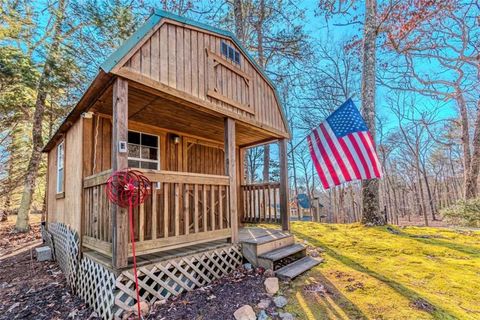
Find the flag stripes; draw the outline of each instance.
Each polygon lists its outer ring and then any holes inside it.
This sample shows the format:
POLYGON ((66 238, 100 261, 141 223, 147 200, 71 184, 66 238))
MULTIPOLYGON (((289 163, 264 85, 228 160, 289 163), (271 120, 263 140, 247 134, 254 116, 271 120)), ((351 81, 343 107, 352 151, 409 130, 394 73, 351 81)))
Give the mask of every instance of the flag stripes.
POLYGON ((373 140, 370 134, 367 130, 363 120, 351 101, 350 100, 337 110, 340 114, 334 113, 317 127, 312 132, 307 138, 307 140, 314 165, 319 175, 321 183, 325 189, 353 180, 379 178, 381 177, 381 171, 379 161, 375 149, 373 140))

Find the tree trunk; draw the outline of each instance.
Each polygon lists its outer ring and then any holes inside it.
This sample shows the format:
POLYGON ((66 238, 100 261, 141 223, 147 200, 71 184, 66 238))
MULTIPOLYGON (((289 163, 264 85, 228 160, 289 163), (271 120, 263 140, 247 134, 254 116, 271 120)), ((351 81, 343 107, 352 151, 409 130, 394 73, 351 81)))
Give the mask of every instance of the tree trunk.
MULTIPOLYGON (((377 5, 376 0, 366 0, 365 11, 364 36, 363 43, 363 55, 362 60, 363 64, 362 79, 362 113, 374 141, 375 141, 375 97, 376 53, 376 42, 377 34, 376 15, 377 5)), ((377 179, 371 179, 362 181, 362 201, 363 205, 362 222, 366 224, 380 225, 384 224, 384 219, 381 214, 379 207, 379 183, 377 179)))
POLYGON ((426 187, 429 204, 432 216, 432 220, 435 221, 436 219, 436 215, 435 201, 431 191, 430 184, 428 180, 427 172, 426 171, 425 165, 422 161, 422 171, 423 177, 425 184, 426 187))
POLYGON ((31 207, 39 166, 41 161, 43 142, 42 132, 45 109, 45 103, 48 93, 50 80, 59 51, 62 32, 62 24, 64 19, 65 5, 64 0, 59 0, 53 35, 52 42, 45 60, 43 71, 40 77, 37 88, 37 93, 32 129, 32 150, 27 169, 22 196, 17 218, 16 226, 16 230, 20 232, 26 232, 29 228, 29 214, 31 207))
MULTIPOLYGON (((261 68, 265 68, 265 61, 263 44, 264 40, 263 35, 263 26, 265 19, 265 0, 260 0, 259 5, 259 10, 258 19, 255 27, 256 31, 257 39, 257 46, 258 62, 261 68)), ((270 147, 268 144, 264 146, 263 171, 263 182, 269 182, 270 160, 270 147)))
POLYGON ((235 22, 235 33, 238 39, 244 44, 245 39, 244 26, 244 20, 242 6, 242 0, 234 0, 233 2, 233 6, 235 22))
POLYGON ((477 102, 476 117, 473 140, 472 145, 473 149, 473 153, 470 159, 470 165, 465 171, 465 199, 471 199, 477 197, 478 193, 478 180, 480 168, 480 100, 477 102))
POLYGON ((460 90, 458 88, 456 101, 460 112, 460 116, 462 133, 461 137, 463 150, 464 178, 464 196, 468 199, 467 189, 469 192, 473 191, 469 185, 469 181, 468 176, 470 170, 471 164, 471 157, 470 142, 469 129, 468 112, 467 108, 466 103, 460 90))

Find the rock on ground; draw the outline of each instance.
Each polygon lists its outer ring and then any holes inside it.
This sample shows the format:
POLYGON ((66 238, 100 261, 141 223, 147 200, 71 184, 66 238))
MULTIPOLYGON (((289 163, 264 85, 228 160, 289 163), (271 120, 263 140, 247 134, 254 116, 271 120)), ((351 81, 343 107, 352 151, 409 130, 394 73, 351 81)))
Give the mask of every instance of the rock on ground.
POLYGON ((279 316, 282 320, 294 320, 294 318, 292 314, 288 313, 280 313, 279 316))
POLYGON ((283 308, 287 303, 287 299, 285 297, 281 296, 278 296, 273 299, 275 305, 279 308, 283 308))
POLYGON ((258 313, 257 320, 267 320, 268 318, 268 316, 266 312, 264 311, 266 310, 262 310, 258 313))
POLYGON ((267 309, 270 305, 271 304, 271 300, 269 299, 263 299, 257 304, 257 308, 262 309, 267 309))
POLYGON ((279 288, 279 283, 278 278, 274 277, 270 277, 266 279, 264 283, 266 291, 270 294, 275 294, 278 292, 279 288))
POLYGON ((256 320, 256 316, 255 313, 250 305, 245 305, 241 307, 234 312, 234 316, 236 320, 256 320))

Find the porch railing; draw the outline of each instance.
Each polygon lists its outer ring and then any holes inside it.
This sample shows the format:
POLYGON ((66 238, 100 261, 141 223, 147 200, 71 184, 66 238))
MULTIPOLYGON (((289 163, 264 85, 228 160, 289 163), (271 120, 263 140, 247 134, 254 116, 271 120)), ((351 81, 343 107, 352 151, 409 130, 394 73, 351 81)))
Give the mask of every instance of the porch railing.
POLYGON ((280 222, 280 183, 276 182, 269 182, 271 183, 252 184, 242 185, 241 189, 243 201, 243 222, 273 222, 275 223, 280 222))
MULTIPOLYGON (((231 237, 229 201, 229 182, 228 177, 224 176, 165 171, 141 170, 151 181, 150 194, 145 203, 134 209, 134 217, 136 250, 138 254, 146 254, 158 251, 173 249, 193 244, 228 238, 231 237)), ((110 170, 84 179, 84 234, 82 242, 84 246, 111 256, 112 248, 112 229, 110 205, 105 193, 106 181, 110 175, 110 170)), ((131 243, 128 254, 131 255, 131 243)))

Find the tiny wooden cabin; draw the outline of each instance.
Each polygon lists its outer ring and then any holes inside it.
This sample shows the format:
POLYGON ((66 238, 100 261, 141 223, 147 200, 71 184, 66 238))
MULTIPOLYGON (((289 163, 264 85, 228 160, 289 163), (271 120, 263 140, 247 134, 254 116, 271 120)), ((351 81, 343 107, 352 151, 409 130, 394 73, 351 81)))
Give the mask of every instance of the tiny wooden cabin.
POLYGON ((113 171, 126 168, 135 168, 141 171, 152 181, 151 195, 146 202, 134 211, 137 255, 144 256, 219 242, 238 243, 239 224, 243 222, 281 222, 284 230, 288 230, 286 142, 290 135, 284 114, 273 84, 231 33, 161 11, 156 11, 131 37, 102 64, 99 72, 83 96, 44 149, 48 156, 48 174, 47 223, 64 223, 80 234, 80 252, 90 255, 113 270, 119 271, 129 266, 129 259, 132 255, 126 210, 110 204, 105 195, 106 181, 113 171), (247 148, 268 143, 279 143, 280 182, 249 185, 244 184, 244 155, 247 148), (122 143, 128 146, 126 152, 119 147, 122 143))

